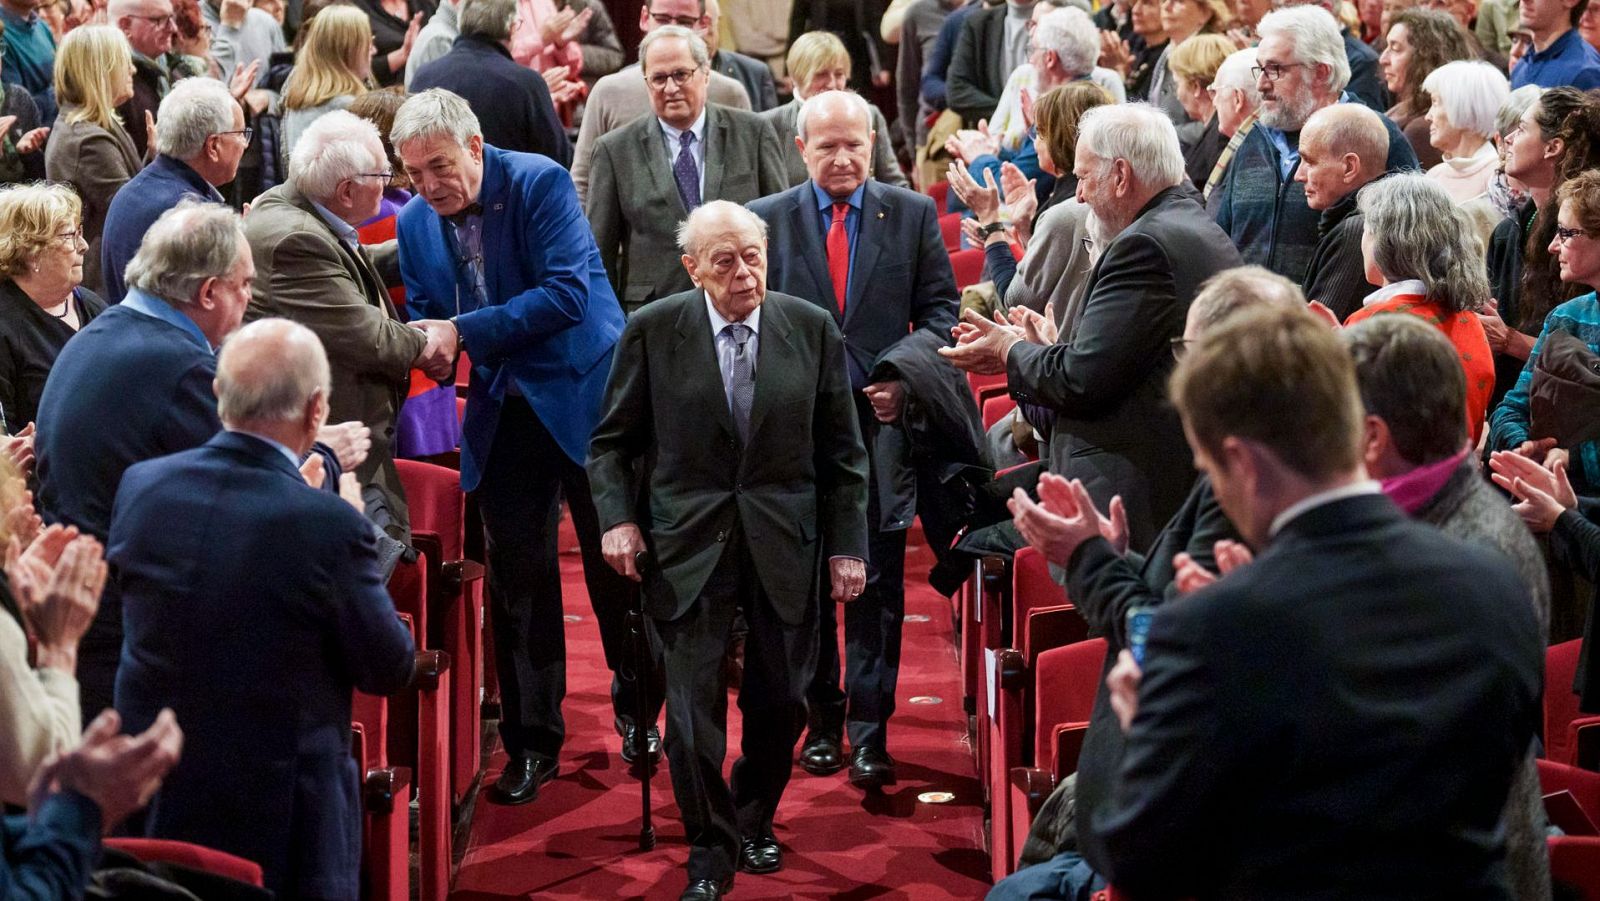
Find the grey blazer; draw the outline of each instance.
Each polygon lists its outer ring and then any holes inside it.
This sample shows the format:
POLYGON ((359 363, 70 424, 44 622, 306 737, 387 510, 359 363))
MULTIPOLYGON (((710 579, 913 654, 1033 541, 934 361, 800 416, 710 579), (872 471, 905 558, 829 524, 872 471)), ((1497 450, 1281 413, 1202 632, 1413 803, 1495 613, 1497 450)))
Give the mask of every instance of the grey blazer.
POLYGON ((109 131, 93 123, 84 121, 68 121, 68 115, 77 107, 63 106, 54 124, 45 149, 45 167, 48 180, 69 183, 83 202, 82 224, 85 239, 89 245, 85 256, 83 285, 98 294, 106 293, 101 270, 101 239, 107 212, 115 193, 142 168, 142 161, 125 128, 115 126, 109 131))
MULTIPOLYGON (((675 231, 688 214, 676 187, 665 137, 658 119, 652 112, 602 137, 596 145, 587 198, 586 212, 610 280, 625 312, 630 315, 652 300, 693 288, 681 262, 675 231)), ((759 115, 707 103, 702 201, 725 200, 742 204, 786 189, 777 136, 759 115)))
MULTIPOLYGON (((785 189, 808 181, 809 175, 796 143, 798 114, 802 101, 797 98, 783 105, 760 114, 770 122, 777 135, 784 161, 786 174, 785 189)), ((870 104, 875 135, 871 176, 879 181, 898 187, 909 188, 910 184, 900 167, 892 149, 892 134, 884 116, 875 105, 870 104)))

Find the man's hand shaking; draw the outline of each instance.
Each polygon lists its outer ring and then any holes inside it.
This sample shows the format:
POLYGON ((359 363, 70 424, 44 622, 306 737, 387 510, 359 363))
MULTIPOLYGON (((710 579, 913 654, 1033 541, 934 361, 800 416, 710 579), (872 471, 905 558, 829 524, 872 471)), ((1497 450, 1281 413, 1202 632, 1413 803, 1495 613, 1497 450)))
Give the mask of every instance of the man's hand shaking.
POLYGON ((459 343, 459 335, 455 324, 448 320, 419 320, 409 323, 428 337, 424 347, 413 363, 414 367, 422 369, 427 376, 441 383, 453 380, 459 343))

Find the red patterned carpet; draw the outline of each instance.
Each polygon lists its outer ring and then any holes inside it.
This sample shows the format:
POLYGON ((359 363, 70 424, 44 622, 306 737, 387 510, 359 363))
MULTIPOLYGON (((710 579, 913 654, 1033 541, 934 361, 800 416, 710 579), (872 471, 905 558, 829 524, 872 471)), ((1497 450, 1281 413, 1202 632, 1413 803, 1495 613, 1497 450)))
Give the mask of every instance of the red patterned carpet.
MULTIPOLYGON (((914 543, 908 561, 907 619, 897 714, 891 725, 890 751, 899 762, 899 784, 875 799, 848 785, 843 774, 818 779, 797 768, 780 810, 776 833, 785 850, 785 870, 769 876, 738 875, 732 898, 944 899, 981 897, 987 888, 979 789, 965 736, 957 663, 950 630, 949 602, 928 588, 923 577, 932 555, 914 543), (952 792, 954 800, 941 804, 918 802, 924 792, 952 792)), ((616 756, 608 693, 609 683, 575 553, 562 558, 568 615, 568 694, 565 706, 568 736, 560 774, 532 804, 508 809, 480 798, 451 898, 461 901, 520 898, 561 899, 675 899, 684 886, 687 852, 664 766, 651 784, 658 847, 644 854, 636 849, 641 789, 616 756)), ((728 767, 737 755, 739 712, 730 695, 728 767)), ((498 774, 505 755, 496 751, 485 781, 498 774)))

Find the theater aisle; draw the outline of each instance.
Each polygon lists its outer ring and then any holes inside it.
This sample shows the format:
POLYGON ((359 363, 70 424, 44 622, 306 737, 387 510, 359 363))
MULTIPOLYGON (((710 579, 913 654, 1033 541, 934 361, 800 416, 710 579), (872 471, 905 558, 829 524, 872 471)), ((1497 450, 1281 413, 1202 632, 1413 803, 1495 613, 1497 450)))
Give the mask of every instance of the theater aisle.
MULTIPOLYGON (((776 834, 785 851, 785 870, 769 876, 738 875, 732 895, 735 899, 825 898, 973 899, 986 891, 979 788, 965 739, 957 663, 950 628, 949 602, 928 588, 923 577, 932 559, 917 532, 908 556, 907 622, 898 708, 891 730, 891 751, 899 762, 899 783, 874 802, 846 782, 844 773, 817 779, 796 768, 781 810, 776 834), (918 794, 947 791, 955 797, 943 804, 918 802, 918 794)), ((675 899, 684 887, 687 852, 664 765, 651 784, 658 847, 644 854, 637 849, 641 788, 616 756, 606 672, 576 553, 562 554, 568 617, 568 694, 564 710, 569 734, 558 779, 544 786, 536 803, 505 808, 480 797, 451 897, 457 901, 520 898, 559 899, 675 899)), ((729 695, 730 765, 737 755, 738 709, 729 695)), ((493 780, 505 755, 496 751, 485 780, 493 780)), ((572 548, 570 527, 563 529, 563 549, 572 548)))

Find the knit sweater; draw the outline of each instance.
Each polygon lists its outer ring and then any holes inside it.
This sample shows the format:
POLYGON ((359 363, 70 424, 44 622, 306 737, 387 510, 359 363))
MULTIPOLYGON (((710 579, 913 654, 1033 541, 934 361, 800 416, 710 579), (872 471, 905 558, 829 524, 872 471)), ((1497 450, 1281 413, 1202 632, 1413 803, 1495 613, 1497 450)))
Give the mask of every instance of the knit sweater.
POLYGON ((1353 191, 1322 212, 1318 222, 1318 241, 1301 283, 1306 300, 1317 301, 1328 307, 1342 322, 1361 308, 1363 300, 1373 289, 1367 280, 1361 246, 1365 219, 1356 206, 1357 192, 1353 191))
MULTIPOLYGON (((1303 186, 1292 178, 1299 162, 1297 148, 1299 132, 1280 132, 1258 121, 1238 148, 1219 187, 1207 201, 1218 222, 1239 249, 1245 263, 1261 265, 1296 282, 1304 277, 1318 243, 1318 212, 1308 208, 1303 186), (1274 137, 1279 135, 1294 154, 1289 160, 1283 160, 1274 137)), ((1391 140, 1386 168, 1390 172, 1417 169, 1417 160, 1408 142, 1393 122, 1383 119, 1391 140)), ((1347 94, 1342 102, 1351 102, 1352 96, 1347 94)))
MULTIPOLYGON (((1511 450, 1530 439, 1530 387, 1540 354, 1548 336, 1555 331, 1567 332, 1579 338, 1593 351, 1600 353, 1600 304, 1594 291, 1559 305, 1551 311, 1514 387, 1507 393, 1490 418, 1489 445, 1493 450, 1511 450)), ((1600 488, 1600 441, 1591 441, 1570 448, 1569 476, 1577 493, 1591 493, 1600 488)))

